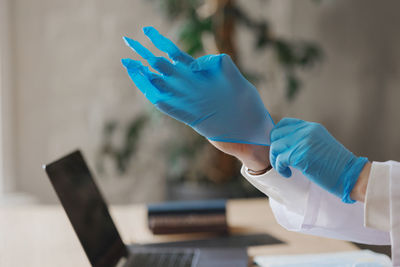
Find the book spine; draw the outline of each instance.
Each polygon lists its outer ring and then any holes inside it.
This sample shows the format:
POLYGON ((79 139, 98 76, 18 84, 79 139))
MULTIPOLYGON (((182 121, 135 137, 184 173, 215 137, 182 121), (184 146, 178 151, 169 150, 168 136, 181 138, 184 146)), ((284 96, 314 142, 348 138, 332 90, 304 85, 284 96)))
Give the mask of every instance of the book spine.
POLYGON ((185 215, 153 215, 148 217, 148 225, 150 230, 155 234, 170 234, 183 233, 206 232, 226 232, 228 229, 227 223, 227 219, 225 214, 189 214, 185 215))

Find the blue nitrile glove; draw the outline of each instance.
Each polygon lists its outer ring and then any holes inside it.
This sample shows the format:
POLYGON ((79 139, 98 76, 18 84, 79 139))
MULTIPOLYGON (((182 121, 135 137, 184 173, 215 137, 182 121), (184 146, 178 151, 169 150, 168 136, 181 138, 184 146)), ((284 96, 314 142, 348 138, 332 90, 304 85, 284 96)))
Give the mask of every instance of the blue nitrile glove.
POLYGON ((183 52, 171 41, 159 34, 157 30, 152 27, 144 27, 144 32, 157 48, 168 54, 173 63, 163 57, 156 57, 138 42, 126 37, 124 39, 127 45, 148 61, 149 65, 160 73, 159 74, 152 72, 138 61, 127 59, 121 60, 132 80, 152 104, 166 114, 190 126, 200 134, 213 141, 233 142, 250 144, 269 145, 269 133, 273 126, 273 122, 255 87, 243 77, 229 56, 224 54, 218 55, 208 55, 195 59, 183 52))
POLYGON ((350 194, 357 180, 359 175, 368 159, 363 157, 357 157, 336 140, 322 125, 315 123, 292 118, 283 118, 270 133, 271 142, 270 157, 271 164, 283 177, 291 177, 291 170, 287 167, 291 166, 299 170, 308 178, 326 190, 341 198, 343 202, 348 203, 356 202, 350 198, 350 194))

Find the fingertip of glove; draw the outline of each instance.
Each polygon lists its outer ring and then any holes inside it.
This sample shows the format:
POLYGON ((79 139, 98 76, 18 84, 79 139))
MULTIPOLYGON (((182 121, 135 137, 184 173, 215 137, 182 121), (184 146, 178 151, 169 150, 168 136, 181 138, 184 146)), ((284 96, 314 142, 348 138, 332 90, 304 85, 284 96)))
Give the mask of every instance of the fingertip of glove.
POLYGON ((152 30, 156 31, 156 29, 154 27, 150 26, 146 26, 142 28, 143 33, 146 35, 150 34, 152 30))
POLYGON ((127 68, 129 67, 130 59, 126 58, 122 58, 124 59, 121 59, 121 62, 124 67, 127 68))
POLYGON ((286 168, 285 170, 279 172, 283 177, 288 179, 289 178, 292 176, 292 172, 291 172, 290 168, 286 168))
POLYGON ((131 58, 125 58, 120 60, 124 67, 125 67, 129 70, 130 69, 136 69, 143 70, 144 68, 140 61, 129 59, 131 58))
POLYGON ((126 45, 131 48, 135 50, 136 52, 137 47, 141 45, 140 44, 139 42, 128 37, 125 37, 124 35, 123 40, 124 40, 126 45))
POLYGON ((273 137, 273 133, 276 129, 276 125, 275 124, 274 129, 273 127, 269 133, 269 141, 272 146, 272 142, 273 144, 274 142, 275 141, 273 137))
POLYGON ((129 40, 131 40, 131 39, 125 36, 122 37, 125 43, 125 44, 129 46, 130 44, 129 45, 129 40))

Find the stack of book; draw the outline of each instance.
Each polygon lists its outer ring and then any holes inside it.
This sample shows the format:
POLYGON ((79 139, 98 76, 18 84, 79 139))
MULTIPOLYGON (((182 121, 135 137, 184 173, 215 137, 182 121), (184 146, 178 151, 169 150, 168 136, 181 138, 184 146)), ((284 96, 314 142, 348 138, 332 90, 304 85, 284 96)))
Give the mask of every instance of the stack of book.
POLYGON ((153 234, 172 234, 183 233, 206 232, 227 232, 228 230, 226 212, 226 200, 208 200, 204 201, 195 201, 173 202, 169 202, 157 204, 152 204, 148 205, 148 225, 153 234))

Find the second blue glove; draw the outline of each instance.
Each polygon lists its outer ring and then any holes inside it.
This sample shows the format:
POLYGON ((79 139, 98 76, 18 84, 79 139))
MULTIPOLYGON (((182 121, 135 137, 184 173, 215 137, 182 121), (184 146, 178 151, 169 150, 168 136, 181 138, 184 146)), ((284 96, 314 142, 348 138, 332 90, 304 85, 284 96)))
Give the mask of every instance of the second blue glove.
POLYGON ((270 161, 273 167, 284 177, 291 177, 291 171, 289 165, 301 171, 309 179, 340 198, 346 203, 351 203, 355 202, 350 198, 350 194, 355 184, 360 173, 367 162, 367 158, 361 157, 357 157, 336 140, 322 125, 315 123, 292 118, 285 118, 280 121, 271 132, 271 138, 270 161))

